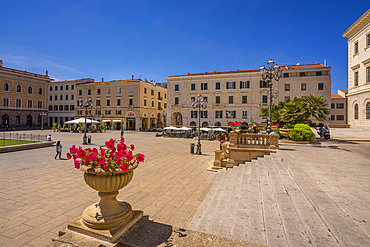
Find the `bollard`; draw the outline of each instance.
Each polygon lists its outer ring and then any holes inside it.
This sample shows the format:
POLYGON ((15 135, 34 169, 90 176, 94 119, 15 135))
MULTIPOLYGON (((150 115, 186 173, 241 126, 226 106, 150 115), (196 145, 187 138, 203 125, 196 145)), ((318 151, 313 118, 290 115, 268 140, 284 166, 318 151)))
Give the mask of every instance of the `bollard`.
POLYGON ((88 137, 88 142, 87 140, 88 144, 91 144, 91 140, 92 138, 90 134, 88 137))
POLYGON ((194 145, 194 143, 190 143, 190 153, 193 154, 194 154, 195 143, 194 145))

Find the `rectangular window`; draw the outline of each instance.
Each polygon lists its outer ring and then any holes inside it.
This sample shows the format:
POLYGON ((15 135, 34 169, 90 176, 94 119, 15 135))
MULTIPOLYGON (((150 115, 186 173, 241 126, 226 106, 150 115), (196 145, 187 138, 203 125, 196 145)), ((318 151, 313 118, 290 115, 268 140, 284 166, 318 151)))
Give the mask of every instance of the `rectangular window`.
POLYGON ((175 91, 179 91, 179 84, 175 84, 175 91))
POLYGON ((116 110, 116 115, 121 115, 121 110, 116 110))
POLYGON ((262 98, 262 103, 265 104, 267 103, 267 95, 263 95, 262 98))
POLYGON ((106 104, 106 106, 110 106, 110 99, 107 99, 106 104))
POLYGON ((63 86, 61 84, 60 89, 61 90, 63 90, 63 86))
POLYGON ((324 83, 318 83, 318 90, 323 90, 324 88, 324 83))
POLYGON ((79 95, 82 95, 82 90, 79 90, 79 95))
POLYGON ((235 82, 228 82, 226 83, 227 89, 235 89, 235 82))
POLYGON ((201 90, 208 90, 208 83, 201 83, 201 90))
POLYGON ((179 98, 177 97, 176 96, 174 101, 176 106, 177 105, 179 104, 179 98))
POLYGON ((101 92, 100 89, 97 89, 97 95, 100 95, 101 92))
POLYGON ((286 96, 284 99, 285 101, 290 100, 290 96, 286 96))
POLYGON ((331 103, 331 109, 335 109, 335 103, 331 103))
POLYGON ((337 115, 337 120, 339 121, 343 121, 344 119, 344 115, 337 115))
MULTIPOLYGON (((69 87, 67 86, 69 85, 66 85, 66 89, 67 91, 69 87)), ((68 121, 68 120, 67 119, 67 121, 68 121)))
POLYGON ((270 81, 264 81, 260 80, 260 88, 267 88, 268 86, 268 82, 270 81))
POLYGON ((241 81, 240 82, 240 89, 247 88, 249 88, 249 81, 243 81, 245 82, 241 81))
POLYGON ((242 118, 245 119, 246 119, 248 115, 247 116, 247 111, 242 111, 242 118))
POLYGON ((68 95, 65 95, 65 100, 68 100, 68 95))
POLYGON ((130 87, 129 90, 130 93, 133 93, 133 87, 130 87))
POLYGON ((191 97, 191 101, 195 101, 195 97, 191 97))
POLYGON ((236 118, 236 111, 234 110, 235 111, 230 111, 230 118, 236 118))
POLYGON ((54 99, 57 100, 57 95, 56 96, 55 94, 54 99))
POLYGON ((74 85, 71 85, 71 90, 74 90, 74 85))
POLYGON ((50 86, 50 91, 52 91, 52 86, 50 86))
POLYGON ((305 72, 300 72, 300 77, 305 77, 305 72))
POLYGON ((74 100, 74 94, 71 94, 71 100, 74 100))
POLYGON ((59 105, 59 111, 63 111, 63 105, 59 105))
POLYGON ((203 97, 203 101, 208 102, 208 97, 203 97))
POLYGON ((91 95, 91 89, 88 89, 88 95, 91 95))
POLYGON ((337 103, 337 109, 344 109, 344 103, 337 103))
MULTIPOLYGON (((129 98, 129 105, 132 106, 133 106, 133 98, 129 98)), ((153 107, 153 104, 152 105, 153 107)))
POLYGON ((215 111, 215 118, 222 118, 222 110, 220 111, 215 111))
POLYGON ((121 99, 119 97, 117 100, 117 106, 121 106, 121 99))
POLYGON ((52 95, 50 95, 49 99, 50 97, 50 101, 52 101, 52 95))
POLYGON ((334 121, 335 119, 335 115, 331 115, 331 120, 334 121))
POLYGON ((354 84, 356 88, 358 85, 358 72, 355 72, 354 75, 354 84))
POLYGON ((306 83, 301 83, 301 91, 306 91, 306 83))
POLYGON ((191 111, 191 118, 197 118, 197 111, 191 111))
POLYGON ((69 105, 64 105, 64 110, 67 111, 69 110, 69 105))
POLYGON ((162 102, 158 102, 158 110, 162 110, 161 103, 162 102))
POLYGON ((366 68, 366 76, 367 80, 366 78, 366 83, 370 83, 370 66, 366 68))
POLYGON ((216 85, 216 89, 220 89, 220 82, 217 82, 216 85))
POLYGON ((53 107, 52 109, 52 105, 49 105, 49 111, 52 111, 53 107))
POLYGON ((147 88, 144 88, 144 94, 147 94, 147 88))
POLYGON ((208 118, 208 111, 200 111, 200 117, 203 118, 208 118))
POLYGON ((220 96, 216 96, 215 99, 216 104, 220 104, 220 96))
POLYGON ((191 90, 197 90, 195 88, 195 84, 191 84, 191 90))
POLYGON ((107 94, 110 94, 110 88, 107 89, 107 94))
POLYGON ((154 107, 154 101, 152 99, 152 107, 154 107))
POLYGON ((322 72, 321 71, 317 71, 319 72, 316 72, 316 76, 322 76, 322 72))
POLYGON ((70 110, 74 110, 74 105, 70 105, 70 110))
POLYGON ((283 76, 285 78, 289 77, 289 73, 284 73, 283 76))
POLYGON ((58 90, 58 86, 55 86, 55 91, 57 91, 58 90))
POLYGON ((118 88, 118 93, 121 94, 121 88, 118 88))
POLYGON ((166 109, 167 103, 164 103, 164 109, 166 109))
MULTIPOLYGON (((154 90, 151 90, 151 95, 155 96, 154 95, 154 90)), ((176 90, 175 89, 175 91, 176 91, 176 90)))
POLYGON ((60 100, 63 100, 63 95, 60 95, 60 100))
POLYGON ((54 111, 58 111, 58 106, 56 105, 54 105, 54 111))
POLYGON ((229 104, 233 104, 233 96, 229 96, 229 104))
POLYGON ((284 87, 285 91, 290 91, 290 84, 285 84, 284 87))
POLYGON ((367 46, 370 46, 370 34, 368 34, 366 38, 367 40, 367 46))
POLYGON ((144 106, 148 105, 147 104, 147 102, 145 98, 144 100, 144 106))
POLYGON ((358 43, 357 41, 354 45, 354 53, 357 54, 358 54, 358 43))
POLYGON ((247 96, 242 96, 242 103, 247 103, 247 96))

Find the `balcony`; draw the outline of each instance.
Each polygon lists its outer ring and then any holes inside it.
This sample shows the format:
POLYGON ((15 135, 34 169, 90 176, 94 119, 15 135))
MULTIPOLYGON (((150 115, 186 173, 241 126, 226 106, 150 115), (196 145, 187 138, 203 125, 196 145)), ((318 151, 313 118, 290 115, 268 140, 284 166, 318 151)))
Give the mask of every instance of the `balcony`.
POLYGON ((162 100, 163 98, 162 97, 158 97, 158 100, 162 100))
POLYGON ((247 116, 242 116, 242 119, 247 119, 249 117, 247 116))
POLYGON ((162 107, 158 107, 158 110, 162 110, 162 107))
POLYGON ((128 105, 127 108, 133 108, 133 105, 128 105))

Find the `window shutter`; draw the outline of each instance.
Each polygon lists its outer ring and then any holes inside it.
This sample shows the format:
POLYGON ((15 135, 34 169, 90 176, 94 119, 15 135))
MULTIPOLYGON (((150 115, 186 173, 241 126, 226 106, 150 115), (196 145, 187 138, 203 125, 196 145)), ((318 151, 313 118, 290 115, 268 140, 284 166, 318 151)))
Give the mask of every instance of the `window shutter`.
POLYGON ((247 81, 247 88, 249 88, 249 83, 251 82, 247 81))
POLYGON ((234 109, 233 113, 233 117, 236 118, 236 111, 234 109))
POLYGON ((243 83, 244 82, 240 81, 240 89, 244 88, 243 87, 243 83))
POLYGON ((263 87, 262 82, 262 80, 260 80, 260 88, 262 88, 263 87))
POLYGON ((201 90, 203 90, 203 83, 201 83, 201 90))
POLYGON ((226 89, 229 89, 229 82, 226 82, 226 89))

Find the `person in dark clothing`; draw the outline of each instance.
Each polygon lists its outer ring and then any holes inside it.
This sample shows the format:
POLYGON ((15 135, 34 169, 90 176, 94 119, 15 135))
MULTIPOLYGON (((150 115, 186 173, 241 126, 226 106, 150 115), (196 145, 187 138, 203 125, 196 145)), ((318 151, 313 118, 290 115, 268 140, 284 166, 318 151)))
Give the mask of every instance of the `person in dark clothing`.
POLYGON ((122 128, 121 131, 121 137, 123 137, 124 132, 122 128))
POLYGON ((61 142, 59 141, 57 141, 56 146, 56 153, 55 160, 59 154, 59 159, 61 159, 62 147, 61 142))

